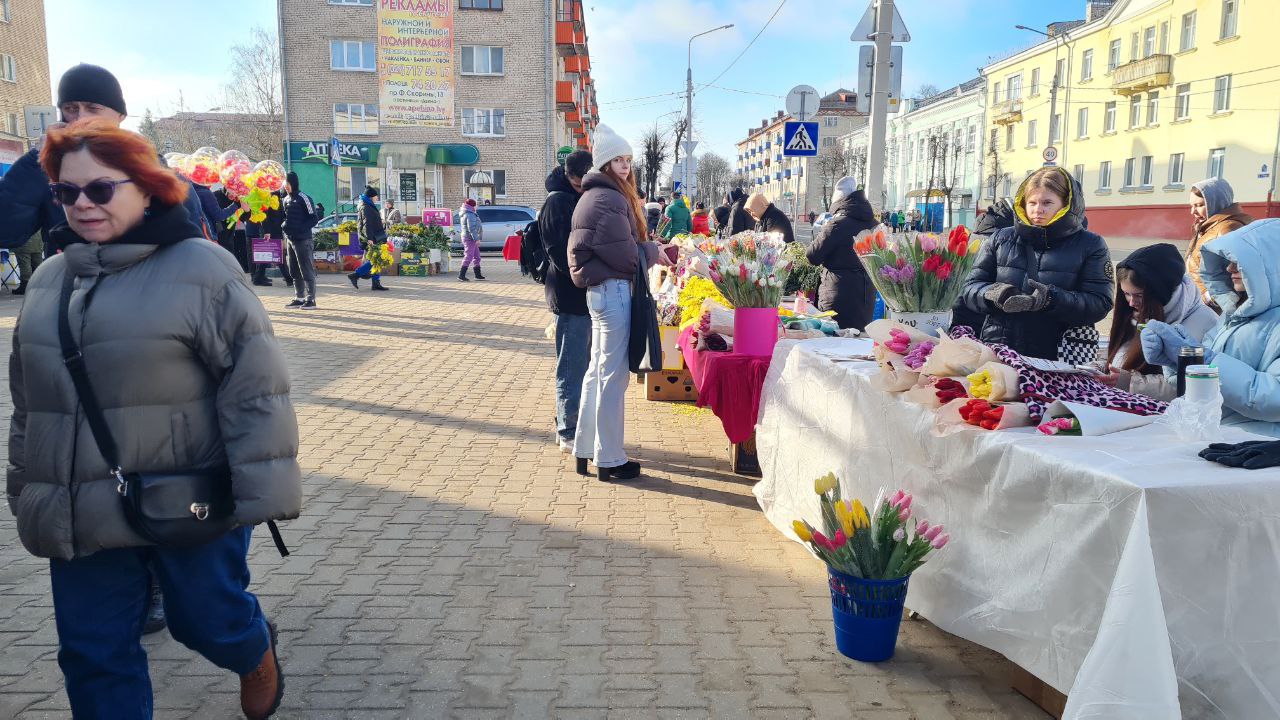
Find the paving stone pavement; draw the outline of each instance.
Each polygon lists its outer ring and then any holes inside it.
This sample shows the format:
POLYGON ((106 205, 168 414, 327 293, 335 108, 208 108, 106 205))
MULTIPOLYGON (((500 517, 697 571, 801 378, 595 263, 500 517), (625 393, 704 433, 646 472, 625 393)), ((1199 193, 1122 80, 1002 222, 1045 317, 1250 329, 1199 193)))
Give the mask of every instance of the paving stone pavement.
MULTIPOLYGON (((896 658, 878 666, 843 660, 834 649, 824 568, 804 550, 775 531, 758 510, 748 481, 728 473, 724 437, 715 417, 688 406, 646 402, 637 384, 628 398, 627 442, 647 471, 641 483, 605 485, 577 475, 551 441, 553 368, 542 289, 497 260, 487 260, 488 282, 459 283, 451 277, 388 279, 389 293, 354 292, 341 276, 322 276, 318 311, 285 311, 286 288, 259 288, 291 366, 302 441, 305 499, 301 518, 281 525, 293 555, 281 560, 264 529, 255 535, 252 588, 279 627, 287 690, 280 718, 839 718, 949 720, 1047 717, 1007 687, 1005 659, 917 620, 905 622, 896 658)), ((0 718, 64 718, 70 715, 58 668, 46 563, 25 553, 7 510, 0 524, 0 718)), ((237 718, 238 681, 163 634, 145 639, 160 718, 237 718)), ((12 330, 20 299, 0 297, 0 330, 12 330)), ((11 406, 4 392, 0 410, 5 438, 11 406)))

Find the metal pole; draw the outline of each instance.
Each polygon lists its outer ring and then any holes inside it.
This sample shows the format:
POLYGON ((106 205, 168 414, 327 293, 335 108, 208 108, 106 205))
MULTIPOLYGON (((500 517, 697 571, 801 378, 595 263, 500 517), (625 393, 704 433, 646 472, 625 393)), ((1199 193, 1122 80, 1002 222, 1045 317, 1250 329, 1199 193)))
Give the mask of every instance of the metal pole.
POLYGON ((291 140, 290 126, 288 84, 285 45, 284 44, 284 26, 283 17, 284 13, 283 0, 278 0, 277 4, 278 24, 277 28, 280 59, 284 144, 283 148, 285 164, 287 171, 292 172, 292 162, 289 144, 291 140))
MULTIPOLYGON (((690 141, 692 137, 693 120, 692 101, 692 92, 691 49, 693 37, 691 37, 688 43, 687 78, 686 91, 686 110, 687 126, 684 135, 686 141, 690 141)), ((690 152, 686 154, 683 177, 683 192, 687 194, 689 189, 690 152)))
POLYGON ((884 170, 888 115, 889 89, 891 78, 890 56, 892 40, 892 26, 894 15, 894 0, 878 0, 877 9, 875 43, 875 62, 873 76, 873 91, 871 104, 870 133, 866 182, 866 195, 878 208, 884 205, 884 170))

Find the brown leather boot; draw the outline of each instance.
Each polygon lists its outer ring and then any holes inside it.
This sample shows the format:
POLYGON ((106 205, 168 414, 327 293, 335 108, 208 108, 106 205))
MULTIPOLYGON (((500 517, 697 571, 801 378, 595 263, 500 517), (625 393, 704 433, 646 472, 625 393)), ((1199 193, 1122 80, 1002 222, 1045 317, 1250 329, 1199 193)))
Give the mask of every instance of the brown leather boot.
POLYGON ((276 628, 268 622, 271 644, 257 668, 248 674, 241 676, 241 697, 242 711, 249 720, 264 720, 272 716, 278 708, 283 697, 285 682, 276 652, 277 638, 276 628))

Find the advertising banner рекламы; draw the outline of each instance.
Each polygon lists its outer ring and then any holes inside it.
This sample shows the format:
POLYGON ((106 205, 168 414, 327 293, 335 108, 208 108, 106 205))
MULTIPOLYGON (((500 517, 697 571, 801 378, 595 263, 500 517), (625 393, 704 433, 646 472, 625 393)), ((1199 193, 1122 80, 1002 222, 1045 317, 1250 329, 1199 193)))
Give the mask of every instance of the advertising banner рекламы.
POLYGON ((452 127, 454 123, 454 95, 453 0, 377 0, 378 66, 380 89, 380 123, 385 126, 434 127, 452 127))

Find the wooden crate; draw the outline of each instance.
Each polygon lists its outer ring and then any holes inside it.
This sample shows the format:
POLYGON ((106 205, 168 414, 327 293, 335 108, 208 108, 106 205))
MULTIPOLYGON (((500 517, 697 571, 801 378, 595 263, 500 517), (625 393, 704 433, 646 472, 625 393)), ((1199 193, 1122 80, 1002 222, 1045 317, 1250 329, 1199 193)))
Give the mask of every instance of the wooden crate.
POLYGON ((690 373, 686 370, 666 371, 647 373, 645 379, 647 399, 652 401, 675 402, 692 402, 697 400, 698 395, 690 373))

